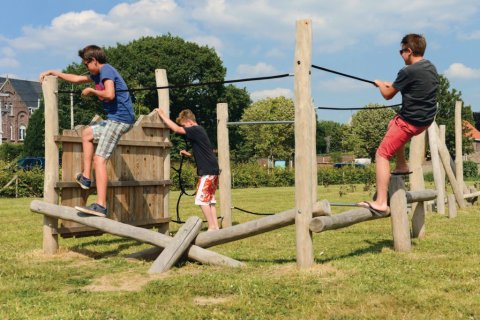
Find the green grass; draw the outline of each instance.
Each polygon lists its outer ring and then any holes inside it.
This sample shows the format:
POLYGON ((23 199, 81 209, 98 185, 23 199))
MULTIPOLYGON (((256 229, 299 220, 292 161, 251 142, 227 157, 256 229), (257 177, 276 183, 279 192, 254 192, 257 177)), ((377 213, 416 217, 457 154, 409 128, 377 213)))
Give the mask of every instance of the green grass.
MULTIPOLYGON (((426 239, 414 239, 412 253, 394 253, 389 219, 381 219, 355 225, 347 228, 314 235, 314 251, 316 264, 311 270, 299 271, 296 266, 295 230, 292 226, 254 237, 212 248, 216 251, 246 263, 246 268, 235 269, 206 266, 191 262, 185 262, 162 275, 148 275, 151 261, 127 259, 126 255, 151 247, 135 241, 108 235, 75 239, 60 239, 60 253, 54 256, 45 256, 42 252, 42 216, 30 212, 29 205, 32 199, 0 199, 0 215, 2 230, 0 237, 0 319, 430 319, 480 319, 480 211, 478 205, 459 211, 456 220, 433 213, 427 213, 426 239)), ((233 190, 233 202, 235 206, 258 212, 280 211, 294 207, 294 188, 259 188, 253 189, 233 190)), ((348 193, 339 198, 339 186, 319 187, 319 198, 334 201, 358 201, 372 196, 358 185, 355 191, 346 186, 341 189, 348 193)), ((199 208, 192 206, 193 199, 187 197, 182 200, 181 212, 183 221, 190 215, 199 213, 199 208)), ((233 220, 237 223, 259 218, 235 210, 233 220)), ((178 193, 171 193, 172 218, 178 193)), ((172 233, 179 228, 176 224, 171 224, 172 233)), ((335 208, 337 213, 345 209, 335 208)))

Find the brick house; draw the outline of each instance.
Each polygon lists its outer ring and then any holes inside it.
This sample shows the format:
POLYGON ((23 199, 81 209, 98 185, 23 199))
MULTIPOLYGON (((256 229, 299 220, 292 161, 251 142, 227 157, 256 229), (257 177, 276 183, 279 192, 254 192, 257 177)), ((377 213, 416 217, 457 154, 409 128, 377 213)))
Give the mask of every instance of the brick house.
POLYGON ((25 138, 29 120, 32 113, 39 108, 42 93, 41 84, 38 82, 0 77, 0 108, 1 112, 0 133, 0 144, 5 142, 14 143, 22 143, 25 138))

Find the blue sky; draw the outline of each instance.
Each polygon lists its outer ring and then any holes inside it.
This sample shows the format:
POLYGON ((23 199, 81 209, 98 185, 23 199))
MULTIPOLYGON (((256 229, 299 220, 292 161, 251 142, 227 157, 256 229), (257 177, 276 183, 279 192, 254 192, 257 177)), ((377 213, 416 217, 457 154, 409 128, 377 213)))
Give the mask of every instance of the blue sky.
MULTIPOLYGON (((151 0, 129 1, 99 0, 68 1, 62 0, 19 0, 8 3, 8 8, 3 8, 0 23, 0 75, 36 81, 40 72, 49 69, 62 69, 72 62, 78 62, 77 50, 91 43, 110 47, 118 43, 127 43, 142 36, 170 33, 188 40, 215 48, 227 69, 227 79, 266 76, 293 72, 293 61, 295 38, 295 22, 299 19, 312 19, 313 33, 313 64, 371 80, 379 79, 393 81, 403 62, 398 52, 400 40, 405 33, 420 33, 426 36, 428 45, 425 57, 433 62, 440 73, 446 75, 453 87, 461 92, 466 105, 471 105, 474 111, 480 112, 480 0, 416 0, 407 2, 395 0, 340 0, 336 1, 302 0, 254 0, 250 1, 230 0, 151 0)), ((401 102, 399 95, 390 101, 384 101, 376 88, 368 84, 312 69, 312 94, 316 107, 361 107, 369 103, 393 104, 401 102)), ((248 88, 253 100, 281 95, 293 98, 293 77, 283 79, 241 83, 237 86, 248 88)), ((319 119, 345 123, 353 115, 351 111, 323 111, 319 111, 319 119)))

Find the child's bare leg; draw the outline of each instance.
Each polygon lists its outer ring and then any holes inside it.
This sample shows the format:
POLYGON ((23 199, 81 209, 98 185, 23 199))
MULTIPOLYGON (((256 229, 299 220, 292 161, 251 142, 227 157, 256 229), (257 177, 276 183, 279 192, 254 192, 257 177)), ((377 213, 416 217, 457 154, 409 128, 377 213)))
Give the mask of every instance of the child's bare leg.
POLYGON ((95 155, 94 160, 95 171, 95 175, 97 194, 97 203, 102 206, 106 208, 106 197, 108 180, 107 171, 107 159, 104 158, 97 155, 95 155))
POLYGON ((376 174, 377 196, 374 201, 369 202, 373 209, 381 211, 386 211, 388 207, 387 203, 388 197, 388 186, 390 178, 390 165, 389 160, 377 154, 376 157, 376 174))
POLYGON ((82 133, 82 143, 84 160, 83 173, 82 171, 83 176, 89 179, 91 178, 91 170, 92 162, 94 155, 93 133, 93 129, 91 127, 87 127, 82 133))
POLYGON ((207 220, 208 226, 208 230, 218 230, 219 228, 216 214, 216 210, 215 205, 211 204, 209 205, 202 205, 200 206, 204 215, 207 220))

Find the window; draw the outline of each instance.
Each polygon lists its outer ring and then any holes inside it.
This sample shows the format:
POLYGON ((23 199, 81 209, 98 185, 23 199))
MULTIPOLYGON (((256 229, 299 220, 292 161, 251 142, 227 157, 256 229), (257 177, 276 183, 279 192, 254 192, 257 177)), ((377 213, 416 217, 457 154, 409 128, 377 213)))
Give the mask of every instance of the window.
POLYGON ((19 128, 19 140, 22 141, 25 139, 26 135, 26 126, 22 125, 19 128))

